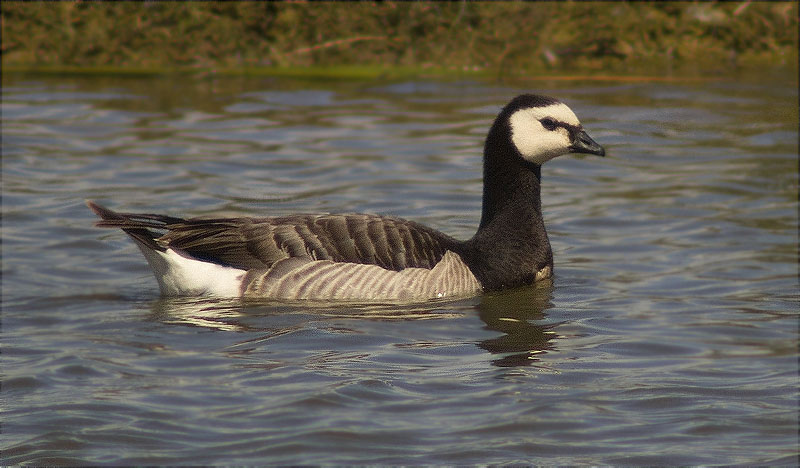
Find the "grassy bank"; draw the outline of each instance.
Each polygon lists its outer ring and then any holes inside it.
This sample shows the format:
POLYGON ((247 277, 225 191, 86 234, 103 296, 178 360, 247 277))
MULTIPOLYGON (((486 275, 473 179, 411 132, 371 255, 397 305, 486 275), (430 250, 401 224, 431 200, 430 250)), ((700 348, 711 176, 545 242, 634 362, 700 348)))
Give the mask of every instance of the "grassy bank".
POLYGON ((582 72, 667 74, 679 70, 703 73, 723 73, 743 68, 770 67, 796 69, 798 45, 798 2, 664 2, 642 3, 608 2, 535 2, 360 3, 188 2, 6 2, 2 3, 2 64, 5 69, 72 71, 86 70, 144 72, 199 70, 258 73, 320 69, 370 75, 390 68, 408 73, 423 71, 502 74, 582 72))

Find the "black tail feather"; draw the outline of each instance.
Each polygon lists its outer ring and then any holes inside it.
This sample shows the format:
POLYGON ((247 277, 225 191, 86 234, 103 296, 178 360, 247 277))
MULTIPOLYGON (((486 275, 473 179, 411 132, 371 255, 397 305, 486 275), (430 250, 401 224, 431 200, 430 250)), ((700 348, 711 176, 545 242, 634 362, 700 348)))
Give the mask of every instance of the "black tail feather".
POLYGON ((101 220, 96 222, 94 226, 101 227, 119 228, 138 242, 150 248, 162 251, 166 250, 164 246, 160 245, 156 240, 160 235, 149 229, 156 229, 161 230, 166 229, 170 225, 184 222, 185 220, 181 218, 171 217, 162 215, 130 213, 119 213, 88 200, 87 199, 86 204, 101 220))
POLYGON ((101 218, 101 221, 96 222, 96 226, 100 227, 139 228, 146 228, 165 229, 168 225, 182 223, 186 221, 185 219, 155 214, 133 213, 123 213, 117 212, 97 204, 89 200, 85 203, 95 214, 101 218))

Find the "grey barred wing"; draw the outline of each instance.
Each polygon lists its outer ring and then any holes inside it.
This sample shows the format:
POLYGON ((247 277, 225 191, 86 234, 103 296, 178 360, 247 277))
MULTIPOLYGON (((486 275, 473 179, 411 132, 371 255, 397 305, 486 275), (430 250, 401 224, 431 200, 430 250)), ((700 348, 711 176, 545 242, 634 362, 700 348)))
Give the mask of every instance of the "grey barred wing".
POLYGON ((273 218, 191 219, 165 225, 168 232, 156 240, 161 246, 173 248, 195 258, 246 270, 268 268, 281 259, 293 257, 309 257, 316 260, 378 265, 388 270, 399 271, 411 267, 431 269, 441 260, 445 252, 452 249, 456 241, 447 235, 417 223, 397 218, 357 214, 341 215, 299 215, 273 218))

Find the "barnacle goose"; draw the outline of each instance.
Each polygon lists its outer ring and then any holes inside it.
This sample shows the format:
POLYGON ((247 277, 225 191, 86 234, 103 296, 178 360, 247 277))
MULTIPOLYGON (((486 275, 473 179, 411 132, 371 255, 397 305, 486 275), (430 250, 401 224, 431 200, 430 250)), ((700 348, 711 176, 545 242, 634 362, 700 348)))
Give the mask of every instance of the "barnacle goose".
POLYGON ((586 133, 571 108, 554 98, 528 94, 516 97, 502 109, 490 129, 484 145, 484 182, 481 220, 476 235, 464 242, 415 222, 397 218, 363 214, 300 215, 265 218, 181 218, 151 214, 117 213, 88 200, 87 204, 101 219, 96 226, 120 228, 135 240, 153 270, 163 295, 202 295, 257 298, 405 302, 461 296, 527 285, 551 276, 554 261, 541 212, 540 189, 542 164, 560 154, 585 153, 604 156, 605 150, 586 133))

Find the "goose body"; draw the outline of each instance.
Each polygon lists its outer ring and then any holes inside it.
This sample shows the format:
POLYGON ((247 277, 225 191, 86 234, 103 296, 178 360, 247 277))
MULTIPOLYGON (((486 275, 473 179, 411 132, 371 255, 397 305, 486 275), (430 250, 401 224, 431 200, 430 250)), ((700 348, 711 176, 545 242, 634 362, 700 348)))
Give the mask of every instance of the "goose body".
POLYGON ((155 274, 163 295, 202 295, 288 299, 408 302, 445 297, 455 297, 525 285, 552 276, 553 256, 542 218, 540 196, 541 164, 554 157, 571 152, 604 155, 604 149, 586 134, 572 110, 554 98, 534 95, 520 95, 503 108, 489 131, 484 148, 484 189, 481 222, 475 235, 465 242, 415 222, 398 218, 363 214, 300 215, 266 218, 181 218, 151 214, 118 213, 90 201, 86 204, 101 218, 97 226, 120 228, 135 240, 155 274))

